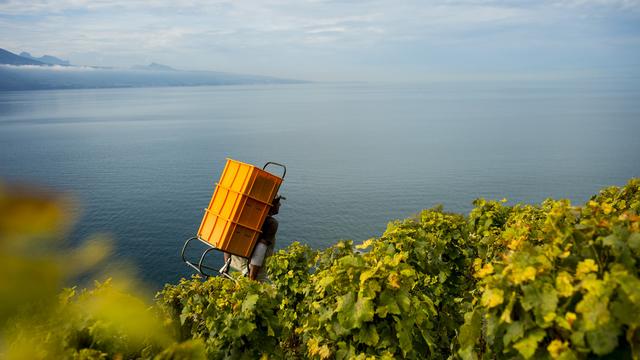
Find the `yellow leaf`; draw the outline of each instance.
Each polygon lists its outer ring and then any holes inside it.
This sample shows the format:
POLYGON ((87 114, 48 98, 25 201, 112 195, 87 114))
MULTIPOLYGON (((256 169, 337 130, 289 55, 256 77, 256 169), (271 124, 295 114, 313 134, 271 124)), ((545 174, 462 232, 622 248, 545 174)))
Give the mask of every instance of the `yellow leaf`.
POLYGON ((535 268, 531 266, 527 266, 524 270, 519 271, 518 272, 516 267, 514 271, 513 271, 510 277, 513 282, 517 285, 529 280, 534 280, 536 276, 536 270, 535 268))
POLYGON ((369 239, 367 240, 366 240, 361 244, 355 246, 357 250, 358 249, 365 249, 369 247, 373 244, 373 240, 375 239, 369 239))
POLYGON ((389 285, 393 288, 400 288, 400 279, 397 273, 395 272, 391 272, 393 273, 390 273, 387 280, 388 280, 389 285))
POLYGON ((577 318, 576 314, 572 312, 567 312, 565 315, 565 319, 566 319, 570 327, 574 323, 577 318))
POLYGON ((582 278, 584 274, 587 274, 591 272, 595 272, 598 271, 598 267, 594 260, 592 259, 586 259, 578 264, 576 272, 576 276, 579 278, 582 278))
POLYGON ((474 271, 476 272, 480 270, 482 266, 482 260, 480 258, 476 258, 475 260, 474 258, 473 265, 474 271))
POLYGON ((504 294, 503 290, 497 289, 487 289, 483 295, 481 301, 482 305, 487 307, 492 308, 499 305, 503 303, 504 299, 504 294))
POLYGON ((568 297, 572 295, 574 291, 574 288, 572 284, 572 278, 570 274, 564 271, 562 271, 557 275, 556 280, 556 289, 561 297, 568 297))
POLYGON ((377 270, 377 268, 375 268, 362 272, 359 279, 360 279, 360 283, 361 285, 363 284, 369 279, 374 276, 377 270))
POLYGON ((512 322, 511 315, 515 301, 515 294, 516 293, 512 292, 508 303, 500 318, 500 321, 506 323, 510 323, 512 322))
POLYGON ((483 267, 476 271, 476 272, 474 275, 474 277, 479 278, 483 278, 493 273, 494 271, 492 264, 488 263, 483 266, 483 267))
POLYGON ((552 358, 556 359, 557 358, 565 351, 568 349, 568 343, 555 339, 557 340, 553 340, 547 347, 547 351, 548 350, 552 358))
POLYGON ((564 247, 563 252, 558 255, 561 259, 564 259, 571 255, 571 250, 572 246, 573 245, 569 244, 564 247))
POLYGON ((554 320, 556 316, 557 315, 553 312, 548 312, 544 317, 544 321, 546 322, 550 322, 554 320))
POLYGON ((326 345, 324 345, 319 349, 318 354, 321 359, 326 359, 330 357, 331 353, 331 352, 328 346, 326 345))
POLYGON ((319 346, 319 342, 316 338, 312 338, 307 342, 307 346, 309 355, 313 356, 318 354, 320 350, 319 346))
POLYGON ((598 280, 595 274, 588 274, 583 276, 583 280, 580 284, 580 287, 593 295, 603 294, 606 290, 605 284, 604 280, 598 280))
POLYGON ((517 236, 510 241, 507 246, 510 250, 517 250, 523 243, 526 239, 526 237, 524 236, 517 236))

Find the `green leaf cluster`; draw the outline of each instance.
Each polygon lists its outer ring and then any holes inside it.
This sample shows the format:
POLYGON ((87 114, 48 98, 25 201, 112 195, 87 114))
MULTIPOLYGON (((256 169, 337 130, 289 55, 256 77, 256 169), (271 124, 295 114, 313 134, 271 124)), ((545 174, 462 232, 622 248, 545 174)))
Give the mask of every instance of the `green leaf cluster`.
MULTIPOLYGON (((0 308, 0 358, 53 358, 95 359, 116 358, 167 359, 293 359, 300 358, 329 359, 590 359, 602 357, 640 360, 640 179, 631 179, 625 187, 608 187, 579 207, 566 200, 546 200, 539 205, 508 205, 505 201, 477 199, 469 216, 445 212, 441 207, 425 210, 410 219, 391 222, 382 235, 355 246, 347 239, 319 252, 297 242, 271 256, 266 266, 271 283, 259 283, 240 277, 202 279, 196 276, 164 287, 151 305, 143 301, 136 282, 117 280, 98 283, 90 290, 66 289, 60 293, 61 279, 90 267, 102 258, 100 248, 90 246, 77 250, 77 259, 94 258, 80 269, 69 268, 58 254, 27 257, 33 251, 24 238, 39 237, 60 220, 60 211, 51 206, 33 229, 19 216, 0 217, 0 268, 3 274, 18 274, 24 270, 43 284, 38 286, 21 285, 21 277, 0 277, 0 292, 5 298, 0 308)), ((0 211, 13 205, 3 199, 0 187, 0 211)))
POLYGON ((389 358, 400 356, 417 359, 424 352, 432 351, 433 347, 431 318, 435 315, 435 309, 429 297, 420 290, 425 279, 418 276, 413 267, 406 262, 406 254, 390 248, 375 247, 364 253, 353 252, 336 259, 329 265, 317 269, 311 277, 306 300, 309 304, 309 311, 301 329, 307 348, 307 354, 311 357, 326 358, 332 356, 338 359, 345 359, 378 355, 389 358))
POLYGON ((634 178, 623 188, 610 187, 602 191, 583 206, 573 206, 567 201, 546 200, 541 206, 507 206, 495 204, 474 209, 472 218, 478 219, 473 236, 482 245, 474 262, 475 275, 478 280, 471 309, 467 313, 458 338, 458 355, 465 359, 488 358, 526 358, 580 359, 607 355, 617 357, 640 359, 640 215, 640 181, 634 178), (487 227, 485 219, 491 219, 500 214, 497 228, 490 229, 496 222, 487 227))
POLYGON ((234 281, 221 277, 213 277, 203 282, 197 275, 188 280, 183 278, 178 285, 168 285, 156 296, 161 308, 171 323, 179 340, 200 339, 205 343, 208 358, 217 359, 231 358, 238 359, 258 359, 263 353, 272 354, 280 354, 279 338, 281 334, 281 325, 277 315, 279 304, 276 290, 273 286, 261 283, 237 275, 234 281))

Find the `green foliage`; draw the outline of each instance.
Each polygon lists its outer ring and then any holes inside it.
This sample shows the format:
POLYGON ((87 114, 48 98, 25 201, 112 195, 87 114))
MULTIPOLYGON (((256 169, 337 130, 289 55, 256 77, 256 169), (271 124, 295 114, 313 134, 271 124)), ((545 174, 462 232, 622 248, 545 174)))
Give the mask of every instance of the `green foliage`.
MULTIPOLYGON (((392 249, 375 247, 365 254, 354 253, 348 254, 333 261, 331 265, 314 273, 310 278, 309 313, 302 328, 309 356, 320 358, 334 357, 340 359, 378 355, 388 358, 403 356, 416 359, 433 347, 433 329, 431 319, 435 314, 433 304, 427 295, 419 291, 424 279, 418 276, 415 270, 406 262, 407 256, 392 249)), ((330 248, 329 253, 336 252, 330 248)))
POLYGON ((632 180, 623 188, 608 188, 592 198, 584 207, 573 207, 566 201, 547 200, 540 207, 516 206, 507 211, 495 206, 485 209, 492 214, 484 215, 484 209, 474 209, 476 219, 491 218, 496 213, 508 214, 497 232, 478 227, 479 233, 474 234, 486 248, 474 262, 475 276, 479 279, 473 308, 466 316, 459 341, 461 357, 470 359, 482 357, 504 357, 577 359, 611 354, 615 349, 617 356, 640 358, 640 280, 638 276, 640 255, 640 180, 632 180))
POLYGON ((198 339, 196 340, 190 340, 175 344, 165 349, 160 353, 154 357, 154 360, 205 360, 206 358, 205 346, 202 340, 198 339))
POLYGON ((279 323, 282 327, 281 346, 286 353, 288 358, 300 357, 301 340, 299 334, 301 326, 301 320, 308 311, 308 304, 305 300, 309 286, 309 280, 318 252, 313 250, 308 246, 295 242, 284 250, 278 251, 268 259, 267 268, 269 276, 277 293, 279 305, 277 313, 279 323))
POLYGON ((208 357, 215 359, 231 358, 246 359, 259 358, 261 353, 272 354, 280 354, 279 340, 281 335, 281 327, 276 314, 280 305, 275 288, 268 284, 259 283, 237 275, 234 281, 221 277, 213 277, 203 282, 197 275, 190 280, 182 279, 178 285, 167 285, 158 295, 158 301, 180 335, 181 340, 194 339, 202 339, 205 343, 208 357))
MULTIPOLYGON (((0 279, 0 347, 0 355, 9 358, 54 358, 98 359, 115 358, 170 359, 226 358, 237 359, 275 358, 358 359, 434 358, 491 359, 589 359, 599 357, 640 359, 640 180, 634 178, 624 187, 607 187, 582 206, 573 206, 566 200, 547 200, 539 205, 505 205, 506 201, 476 200, 469 217, 445 212, 439 207, 424 211, 410 219, 390 223, 383 235, 355 247, 351 241, 341 241, 321 252, 297 243, 275 253, 266 264, 271 283, 258 283, 241 277, 180 280, 180 284, 168 285, 157 294, 155 305, 146 304, 135 282, 119 280, 97 283, 93 290, 66 289, 60 293, 61 283, 70 274, 78 274, 102 260, 105 248, 90 243, 70 254, 82 266, 70 268, 56 251, 29 257, 33 244, 42 245, 43 235, 60 226, 62 210, 45 206, 44 217, 32 227, 20 216, 0 216, 0 268, 5 278, 0 279), (19 276, 23 271, 37 280, 35 287, 19 276), (22 282, 26 291, 19 292, 22 282)), ((10 208, 16 213, 16 204, 4 201, 0 187, 0 210, 10 208)))
POLYGON ((467 221, 463 216, 444 212, 441 207, 421 212, 416 218, 391 223, 381 238, 374 243, 374 253, 391 250, 399 254, 406 254, 406 263, 414 269, 422 284, 417 291, 428 296, 434 304, 438 315, 432 320, 435 331, 432 335, 434 346, 437 346, 436 357, 440 357, 442 353, 450 351, 450 339, 454 338, 459 326, 463 321, 465 306, 471 299, 471 292, 474 287, 474 278, 470 275, 471 260, 475 257, 476 249, 469 242, 467 221))

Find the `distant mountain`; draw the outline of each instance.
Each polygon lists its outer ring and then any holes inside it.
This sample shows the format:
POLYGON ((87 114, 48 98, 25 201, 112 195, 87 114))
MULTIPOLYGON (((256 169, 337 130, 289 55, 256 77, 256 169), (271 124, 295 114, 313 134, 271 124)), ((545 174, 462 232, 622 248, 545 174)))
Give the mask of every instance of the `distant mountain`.
POLYGON ((0 48, 0 64, 15 65, 39 65, 41 66, 46 64, 40 61, 28 58, 22 57, 6 50, 0 48))
POLYGON ((102 88, 137 87, 186 86, 239 85, 270 84, 292 84, 305 83, 305 81, 286 79, 264 76, 226 73, 209 71, 185 71, 177 70, 165 65, 154 63, 144 66, 138 66, 131 69, 85 66, 73 66, 67 61, 46 55, 39 58, 33 58, 29 53, 22 53, 25 57, 0 49, 0 91, 5 90, 73 89, 102 88), (22 65, 40 65, 38 66, 20 66, 22 65))
POLYGON ((132 69, 137 70, 143 70, 162 71, 179 71, 169 66, 153 62, 148 65, 136 65, 132 67, 132 69))
POLYGON ((37 58, 33 57, 30 53, 26 52, 22 52, 18 55, 20 56, 29 59, 41 62, 46 64, 53 65, 69 66, 71 65, 69 61, 60 59, 56 57, 48 55, 45 55, 41 57, 37 58))

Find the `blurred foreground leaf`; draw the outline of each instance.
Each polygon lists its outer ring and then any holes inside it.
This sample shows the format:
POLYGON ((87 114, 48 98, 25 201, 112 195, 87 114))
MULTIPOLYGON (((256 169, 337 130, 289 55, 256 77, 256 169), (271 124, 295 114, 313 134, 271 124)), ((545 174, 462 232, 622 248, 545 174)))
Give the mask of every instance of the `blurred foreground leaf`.
POLYGON ((0 300, 0 358, 13 359, 53 359, 66 358, 89 359, 124 358, 153 358, 157 353, 160 359, 182 359, 204 357, 204 350, 201 343, 175 344, 164 326, 164 322, 150 302, 151 297, 143 291, 144 287, 127 273, 120 273, 112 279, 95 283, 92 289, 62 288, 87 272, 99 272, 99 265, 109 256, 111 246, 105 237, 94 237, 75 248, 68 248, 64 239, 72 223, 76 211, 69 197, 22 186, 10 186, 0 183, 0 300))

